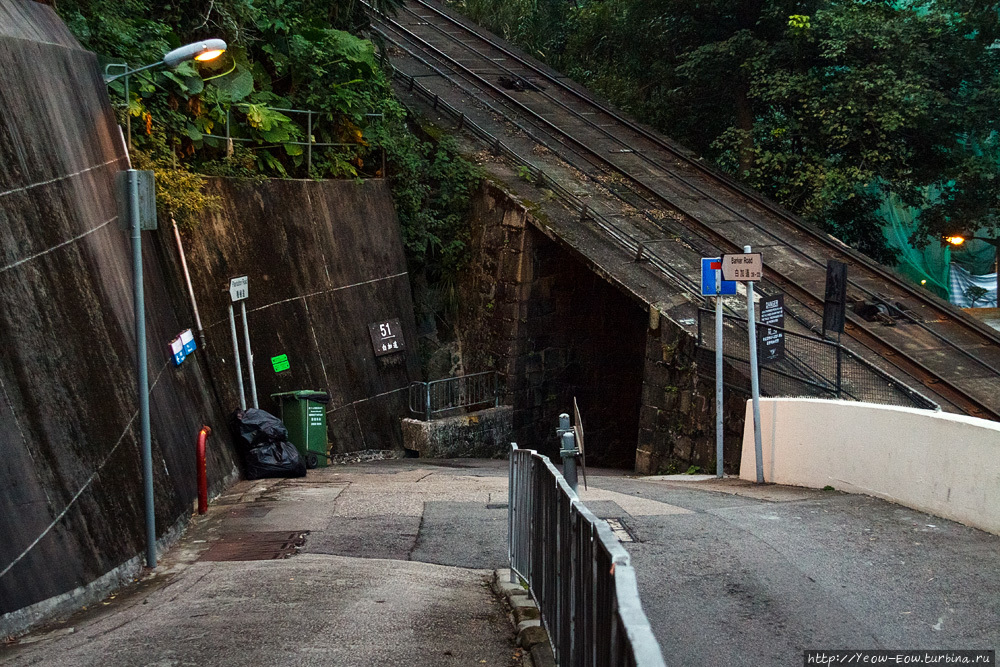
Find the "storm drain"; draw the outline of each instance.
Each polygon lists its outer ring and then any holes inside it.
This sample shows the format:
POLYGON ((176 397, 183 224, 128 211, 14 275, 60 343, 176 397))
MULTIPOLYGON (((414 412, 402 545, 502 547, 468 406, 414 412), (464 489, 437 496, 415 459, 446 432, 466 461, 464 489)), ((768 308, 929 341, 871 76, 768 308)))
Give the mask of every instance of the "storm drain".
POLYGON ((623 520, 614 518, 608 518, 606 521, 609 527, 619 542, 633 542, 636 540, 623 520))
POLYGON ((295 554, 304 543, 308 531, 277 531, 275 532, 258 532, 227 535, 215 542, 200 556, 199 561, 243 561, 285 559, 295 554))

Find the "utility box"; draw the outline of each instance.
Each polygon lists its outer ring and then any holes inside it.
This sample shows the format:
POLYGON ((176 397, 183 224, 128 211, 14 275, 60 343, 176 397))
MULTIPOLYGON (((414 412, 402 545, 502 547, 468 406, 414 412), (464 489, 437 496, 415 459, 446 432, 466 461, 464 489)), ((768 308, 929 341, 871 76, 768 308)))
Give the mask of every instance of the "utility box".
POLYGON ((271 397, 279 402, 281 419, 284 423, 289 435, 289 440, 304 457, 308 468, 326 467, 329 461, 327 435, 326 405, 329 401, 329 394, 310 389, 272 394, 271 397))

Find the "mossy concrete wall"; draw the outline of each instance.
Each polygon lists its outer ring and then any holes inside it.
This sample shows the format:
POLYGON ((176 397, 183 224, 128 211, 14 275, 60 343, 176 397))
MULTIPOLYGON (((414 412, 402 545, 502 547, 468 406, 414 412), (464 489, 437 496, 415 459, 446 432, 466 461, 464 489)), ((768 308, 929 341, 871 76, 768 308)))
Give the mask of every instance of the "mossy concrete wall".
MULTIPOLYGON (((227 412, 239 407, 229 316, 228 278, 249 276, 249 298, 246 302, 260 408, 278 414, 279 407, 270 394, 301 389, 328 391, 327 420, 331 454, 403 448, 400 419, 408 415, 408 384, 419 377, 412 299, 400 232, 387 181, 344 181, 278 180, 256 183, 209 178, 205 191, 219 200, 221 207, 183 234, 186 255, 205 330, 212 372, 227 412), (376 357, 368 325, 399 318, 405 350, 376 357), (276 373, 270 359, 286 354, 290 369, 276 373)), ((241 351, 244 355, 242 323, 238 304, 236 314, 241 351)), ((250 401, 245 355, 241 360, 250 401)))
MULTIPOLYGON (((0 0, 0 336, 3 346, 0 369, 0 638, 46 612, 45 602, 85 586, 135 560, 145 547, 137 412, 131 258, 128 235, 118 227, 112 183, 115 173, 129 165, 95 56, 81 49, 50 7, 25 0, 0 0), (38 614, 17 614, 30 605, 38 614)), ((215 489, 235 470, 225 433, 224 420, 207 380, 207 370, 198 354, 177 368, 171 364, 166 344, 192 323, 187 311, 174 308, 173 284, 161 261, 160 236, 144 232, 146 314, 157 532, 162 537, 189 514, 196 490, 194 448, 200 425, 212 425, 216 434, 210 439, 208 470, 215 489)))
POLYGON ((419 419, 407 418, 402 420, 403 435, 406 448, 418 452, 421 458, 505 458, 510 450, 513 410, 511 406, 499 406, 469 413, 424 421, 419 419))

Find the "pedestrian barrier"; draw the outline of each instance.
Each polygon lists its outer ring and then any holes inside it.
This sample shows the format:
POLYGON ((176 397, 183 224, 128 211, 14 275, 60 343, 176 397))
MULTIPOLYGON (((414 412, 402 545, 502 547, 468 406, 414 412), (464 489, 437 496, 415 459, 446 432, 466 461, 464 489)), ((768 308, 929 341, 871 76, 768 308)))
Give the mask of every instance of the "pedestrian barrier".
MULTIPOLYGON (((936 410, 937 404, 906 385, 836 341, 796 332, 769 324, 769 329, 780 332, 784 339, 784 355, 779 361, 769 362, 761 358, 762 346, 758 345, 760 390, 762 396, 779 397, 811 397, 849 400, 936 410)), ((726 387, 750 396, 750 360, 746 317, 724 315, 724 335, 723 358, 729 368, 723 377, 726 387)), ((715 312, 707 309, 698 309, 698 369, 701 376, 714 379, 714 348, 715 312)), ((758 331, 763 326, 758 322, 758 331)))
POLYGON ((442 414, 450 411, 485 406, 491 404, 493 408, 499 405, 498 379, 495 371, 485 372, 425 382, 411 382, 409 390, 409 408, 412 413, 422 415, 426 421, 430 421, 436 416, 447 416, 442 414))
POLYGON ((508 547, 511 571, 525 580, 538 606, 558 664, 595 667, 663 667, 665 663, 639 599, 635 572, 628 554, 618 542, 605 521, 599 519, 590 512, 547 457, 512 443, 509 465, 508 547))

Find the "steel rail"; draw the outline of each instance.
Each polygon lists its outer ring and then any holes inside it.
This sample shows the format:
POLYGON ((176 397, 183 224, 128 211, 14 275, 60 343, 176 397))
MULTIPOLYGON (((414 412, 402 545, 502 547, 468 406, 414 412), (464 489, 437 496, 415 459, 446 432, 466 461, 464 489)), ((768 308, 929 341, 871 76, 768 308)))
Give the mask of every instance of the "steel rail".
MULTIPOLYGON (((542 116, 484 78, 467 66, 391 19, 383 18, 382 21, 391 24, 396 32, 406 36, 412 42, 419 43, 422 48, 434 54, 437 59, 448 62, 470 78, 493 91, 497 95, 539 122, 584 150, 589 152, 609 168, 631 180, 636 180, 633 175, 601 156, 597 155, 583 142, 542 116)), ((958 397, 960 402, 973 405, 973 413, 998 415, 992 410, 946 379, 941 377, 939 373, 927 367, 923 363, 911 358, 900 350, 892 343, 879 336, 860 323, 860 319, 852 314, 847 316, 856 330, 864 333, 866 337, 874 341, 883 348, 891 350, 891 354, 899 357, 889 362, 926 386, 935 385, 935 393, 940 393, 937 386, 942 384, 958 397), (907 369, 900 365, 900 359, 911 368, 907 369), (922 382, 919 375, 926 376, 922 382), (920 373, 913 373, 913 368, 920 373)), ((741 250, 735 244, 708 227, 698 222, 697 216, 671 203, 672 206, 701 226, 708 232, 718 237, 723 246, 741 250)), ((811 301, 823 301, 818 296, 790 281, 786 283, 795 285, 798 291, 806 293, 811 301)), ((541 141, 529 132, 529 137, 561 155, 561 153, 547 142, 541 141)), ((874 353, 884 358, 884 352, 860 340, 861 344, 868 348, 874 353)), ((970 355, 973 360, 977 363, 993 370, 989 365, 970 355)), ((433 69, 454 83, 452 77, 445 75, 437 67, 433 69)), ((411 54, 413 53, 394 40, 390 40, 411 54)), ((771 268, 769 272, 776 276, 781 274, 771 268)), ((496 108, 486 104, 492 111, 497 112, 496 108)), ((649 187, 639 182, 645 190, 649 187)), ((460 86, 465 92, 473 93, 460 86)), ((379 31, 383 36, 387 37, 384 32, 379 31)), ((524 128, 514 121, 519 128, 524 128)), ((842 247, 836 249, 842 252, 842 247)), ((961 407, 950 400, 957 407, 961 407)), ((423 60, 424 64, 430 64, 423 60)))
MULTIPOLYGON (((917 289, 914 285, 842 242, 815 228, 762 195, 736 180, 730 175, 699 159, 686 149, 629 119, 587 92, 581 92, 495 40, 490 35, 434 6, 425 0, 411 0, 460 27, 567 92, 587 102, 616 121, 684 161, 693 168, 722 183, 731 190, 762 207, 836 252, 849 257, 933 309, 961 322, 975 333, 1000 345, 1000 334, 964 312, 945 307, 951 305, 917 289)), ((917 324, 922 324, 872 290, 856 284, 854 285, 883 304, 917 324)), ((640 158, 657 164, 642 153, 636 153, 640 158)), ((613 137, 612 138, 631 148, 635 148, 613 137)))
MULTIPOLYGON (((616 144, 629 149, 631 154, 662 171, 771 238, 789 250, 824 270, 824 263, 742 212, 701 187, 697 183, 672 169, 607 130, 599 124, 543 90, 539 89, 541 95, 616 144)), ((683 154, 667 142, 657 140, 653 134, 636 128, 635 124, 592 100, 513 52, 498 45, 492 40, 423 0, 410 0, 434 12, 495 48, 569 93, 596 107, 616 121, 622 123, 691 166, 698 168, 714 180, 719 180, 719 173, 704 169, 704 165, 683 154)), ((884 299, 880 293, 850 278, 847 282, 877 302, 883 304, 969 359, 1000 377, 1000 369, 977 357, 963 345, 956 342, 910 315, 907 311, 884 299)), ((826 235, 816 232, 787 212, 759 195, 750 198, 757 204, 765 203, 767 211, 778 215, 786 222, 793 224, 797 231, 806 232, 835 252, 871 268, 868 263, 844 251, 845 246, 841 242, 834 243, 826 235)), ((482 58, 483 55, 466 42, 433 23, 424 21, 429 27, 482 58)), ((521 79, 521 74, 496 62, 491 62, 493 66, 521 79)), ((728 179, 724 184, 740 196, 748 197, 746 188, 734 189, 728 179)), ((427 19, 408 7, 404 5, 403 9, 417 18, 427 19)), ((900 283, 912 295, 920 295, 913 289, 900 283)), ((937 311, 947 315, 952 314, 930 303, 937 311)), ((971 328, 972 334, 983 335, 979 328, 971 328)), ((1000 344, 1000 336, 993 340, 1000 344)), ((681 208, 670 201, 672 207, 681 208)), ((524 109, 531 108, 521 104, 524 109)))
MULTIPOLYGON (((579 198, 538 168, 504 145, 489 133, 467 120, 463 120, 463 127, 478 130, 477 134, 490 145, 501 146, 507 150, 508 156, 520 166, 527 167, 536 181, 548 181, 547 186, 559 192, 560 196, 569 201, 572 207, 594 221, 600 228, 614 238, 634 256, 641 244, 648 243, 650 239, 641 240, 622 230, 582 202, 579 198)), ((700 296, 700 285, 687 275, 674 269, 664 260, 647 249, 646 253, 649 263, 674 280, 687 287, 690 294, 700 296)), ((464 92, 474 96, 475 92, 468 90, 438 68, 379 29, 375 28, 382 38, 401 49, 464 92)), ((561 151, 515 120, 507 119, 510 123, 526 134, 529 138, 550 150, 555 154, 562 156, 561 151)), ((484 100, 478 100, 492 113, 503 114, 502 110, 498 109, 484 100)), ((643 218, 658 227, 660 222, 643 213, 643 218)), ((464 119, 464 115, 456 109, 451 109, 453 115, 464 119)), ((426 90, 427 99, 434 99, 438 96, 426 90)), ((411 89, 415 84, 415 77, 409 77, 411 89)), ((586 155, 580 155, 580 159, 590 162, 586 155)), ((437 102, 441 107, 450 106, 443 102, 437 102)), ((405 35, 411 35, 404 30, 396 30, 405 35)), ((652 203, 648 198, 643 200, 652 203)))

